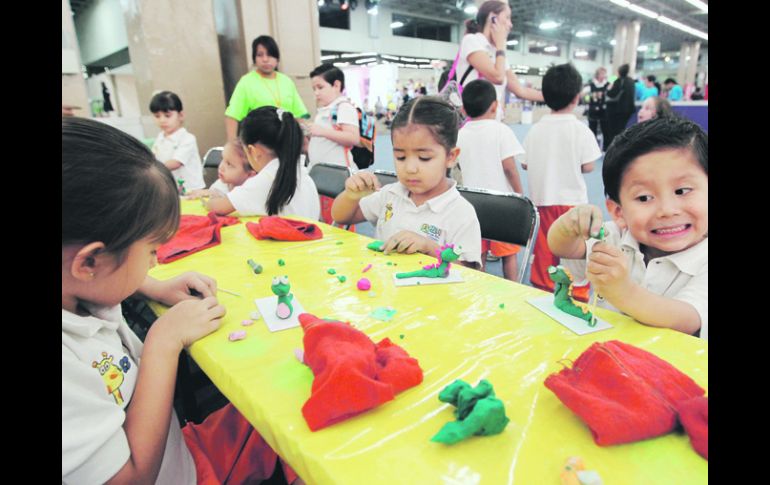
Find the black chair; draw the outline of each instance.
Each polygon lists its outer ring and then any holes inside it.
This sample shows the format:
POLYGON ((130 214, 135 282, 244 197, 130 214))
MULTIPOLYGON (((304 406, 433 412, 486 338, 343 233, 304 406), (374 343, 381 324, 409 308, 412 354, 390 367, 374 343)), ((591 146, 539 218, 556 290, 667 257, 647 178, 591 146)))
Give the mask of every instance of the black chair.
POLYGON ((537 237, 539 225, 539 214, 533 202, 527 197, 511 192, 501 192, 490 190, 465 187, 457 187, 460 194, 473 205, 480 223, 482 238, 496 241, 524 246, 524 250, 517 280, 522 284, 527 268, 532 262, 532 253, 537 237))
MULTIPOLYGON (((317 163, 310 169, 309 174, 316 186, 319 196, 325 196, 333 199, 345 190, 345 182, 352 173, 350 169, 345 166, 323 163, 317 163)), ((343 228, 348 230, 351 225, 344 225, 343 228)), ((333 225, 338 226, 335 222, 333 225)))
POLYGON ((396 173, 394 172, 382 170, 375 170, 374 172, 378 179, 381 185, 383 186, 394 183, 398 181, 396 173))
POLYGON ((208 150, 204 156, 203 161, 203 173, 205 186, 208 187, 218 178, 218 167, 222 159, 223 147, 213 147, 208 150))

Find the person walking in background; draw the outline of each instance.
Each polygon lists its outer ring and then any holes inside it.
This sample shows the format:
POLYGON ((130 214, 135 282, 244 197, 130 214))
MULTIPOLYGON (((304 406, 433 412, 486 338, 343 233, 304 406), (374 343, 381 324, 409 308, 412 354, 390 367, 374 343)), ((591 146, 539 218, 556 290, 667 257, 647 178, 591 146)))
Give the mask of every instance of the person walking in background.
POLYGON ((629 119, 635 110, 635 85, 633 80, 628 76, 630 68, 628 64, 623 64, 618 69, 618 77, 614 82, 612 86, 607 92, 606 97, 607 124, 608 132, 604 134, 604 151, 608 150, 611 143, 615 136, 624 130, 629 119))
POLYGON ((110 113, 114 111, 113 104, 112 106, 111 100, 110 93, 105 83, 101 81, 103 101, 103 106, 102 111, 108 115, 106 116, 110 116, 110 113))
POLYGON ((667 78, 664 82, 664 86, 666 90, 667 96, 668 101, 681 101, 683 98, 683 92, 682 87, 678 84, 676 80, 672 78, 667 78))
POLYGON ((595 76, 589 83, 586 89, 589 91, 588 114, 589 127, 598 140, 599 130, 601 127, 602 138, 606 138, 607 129, 606 98, 606 94, 609 87, 606 68, 600 67, 595 71, 595 76))

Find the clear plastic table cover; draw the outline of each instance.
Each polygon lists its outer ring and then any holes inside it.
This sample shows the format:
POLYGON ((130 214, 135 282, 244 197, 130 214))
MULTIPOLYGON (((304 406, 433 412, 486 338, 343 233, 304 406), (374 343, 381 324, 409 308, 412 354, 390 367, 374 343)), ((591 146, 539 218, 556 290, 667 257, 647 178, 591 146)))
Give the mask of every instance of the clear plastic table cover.
MULTIPOLYGON (((590 430, 543 385, 544 378, 578 357, 593 341, 622 340, 662 357, 708 390, 708 343, 674 331, 646 327, 621 314, 598 308, 597 314, 615 327, 579 337, 526 302, 528 298, 544 295, 542 291, 457 265, 463 283, 395 288, 391 274, 415 269, 434 261, 426 255, 384 255, 365 248, 372 239, 320 223, 324 236, 321 240, 301 242, 258 241, 246 231, 245 223, 259 218, 244 217, 241 224, 222 228, 222 244, 168 264, 156 266, 149 274, 163 280, 187 271, 198 271, 215 277, 219 286, 242 296, 219 292, 218 299, 228 310, 220 329, 190 346, 190 355, 219 389, 308 484, 398 483, 441 484, 559 484, 559 474, 568 456, 582 456, 587 469, 598 471, 605 484, 706 484, 709 464, 692 449, 688 436, 681 431, 631 444, 603 447, 594 444, 590 430), (302 331, 300 327, 271 333, 261 320, 246 328, 240 324, 256 309, 253 300, 271 295, 270 282, 277 275, 289 275, 292 292, 310 314, 351 322, 375 341, 388 337, 419 361, 424 373, 423 383, 396 396, 394 401, 316 432, 310 431, 300 411, 310 394, 313 373, 296 359, 294 350, 302 348, 302 331), (472 438, 451 446, 429 441, 444 423, 454 420, 453 407, 438 400, 439 391, 458 378, 474 385, 482 378, 491 382, 511 421, 500 435, 472 438), (387 322, 369 316, 379 307, 392 307, 397 313, 387 322), (229 332, 246 329, 248 337, 235 343, 228 340, 229 332), (364 276, 371 281, 371 291, 359 291, 355 283, 364 276), (256 276, 246 262, 250 258, 263 266, 263 272, 256 276)), ((199 201, 182 201, 183 214, 206 214, 199 201)), ((152 307, 159 313, 165 310, 157 304, 152 307)))

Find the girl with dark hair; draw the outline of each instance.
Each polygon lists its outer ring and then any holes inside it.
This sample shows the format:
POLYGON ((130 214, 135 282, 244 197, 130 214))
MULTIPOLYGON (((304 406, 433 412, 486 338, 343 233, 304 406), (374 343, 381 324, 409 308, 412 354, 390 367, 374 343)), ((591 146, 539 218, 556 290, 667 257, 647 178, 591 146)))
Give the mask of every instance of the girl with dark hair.
POLYGON ((299 162, 304 137, 301 129, 291 112, 269 106, 264 106, 250 112, 239 124, 239 138, 245 149, 249 163, 257 175, 248 179, 240 186, 235 188, 224 197, 210 199, 207 204, 208 209, 220 214, 228 214, 237 210, 240 215, 278 215, 289 214, 302 216, 318 220, 320 212, 320 204, 317 189, 304 166, 299 162))
POLYGON ((273 106, 291 112, 295 118, 309 118, 309 114, 291 78, 277 71, 280 55, 278 46, 273 38, 266 35, 256 37, 252 43, 252 58, 254 65, 254 70, 241 77, 234 90, 225 113, 225 121, 228 140, 236 139, 238 124, 250 111, 263 106, 273 106))
MULTIPOLYGON (((179 199, 173 175, 141 142, 114 128, 91 119, 62 118, 62 483, 223 483, 228 477, 232 483, 256 482, 271 477, 278 457, 230 403, 198 425, 190 423, 181 429, 172 405, 179 355, 182 349, 219 328, 226 310, 216 299, 217 284, 212 278, 192 272, 162 282, 148 276, 148 270, 156 264, 156 249, 175 234, 179 224, 179 199), (172 307, 154 322, 143 343, 132 331, 121 315, 121 301, 137 292, 172 307)), ((285 468, 290 481, 297 477, 291 469, 285 468)))
POLYGON ((494 84, 497 92, 498 105, 497 120, 502 120, 505 103, 505 92, 511 92, 520 98, 543 102, 542 92, 521 85, 515 73, 508 68, 506 57, 506 46, 508 34, 512 28, 511 10, 507 2, 496 0, 487 0, 479 8, 475 18, 466 21, 466 32, 461 43, 455 76, 459 84, 464 85, 475 79, 485 78, 494 84))
POLYGON ((391 134, 398 182, 382 187, 374 173, 361 170, 346 180, 344 192, 337 196, 332 207, 332 215, 335 221, 342 224, 350 224, 368 221, 376 226, 375 238, 385 241, 382 247, 385 252, 436 254, 437 249, 446 244, 453 244, 460 253, 459 261, 466 266, 480 268, 481 244, 480 226, 474 209, 457 191, 455 181, 447 177, 447 172, 456 162, 460 149, 456 147, 459 115, 454 107, 436 96, 421 96, 406 103, 393 120, 391 134))

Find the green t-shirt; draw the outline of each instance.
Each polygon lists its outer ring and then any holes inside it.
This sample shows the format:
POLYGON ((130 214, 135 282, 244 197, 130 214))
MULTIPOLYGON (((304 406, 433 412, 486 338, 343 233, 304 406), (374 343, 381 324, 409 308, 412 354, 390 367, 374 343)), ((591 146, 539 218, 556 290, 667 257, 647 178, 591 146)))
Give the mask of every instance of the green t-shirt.
POLYGON ((297 118, 310 116, 291 78, 275 70, 276 75, 275 79, 265 79, 253 70, 241 78, 236 86, 224 115, 240 121, 252 110, 264 106, 275 106, 291 112, 297 118))

